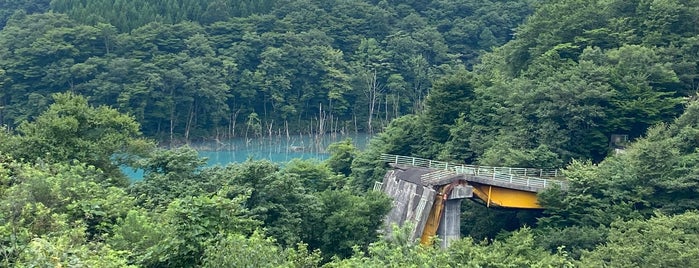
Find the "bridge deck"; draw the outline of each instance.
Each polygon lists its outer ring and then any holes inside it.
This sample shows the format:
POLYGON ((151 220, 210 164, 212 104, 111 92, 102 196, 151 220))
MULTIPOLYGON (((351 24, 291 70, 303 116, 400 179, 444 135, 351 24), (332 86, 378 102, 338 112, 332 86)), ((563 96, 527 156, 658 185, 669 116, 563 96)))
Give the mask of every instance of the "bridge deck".
POLYGON ((526 168, 497 167, 456 164, 447 162, 411 157, 383 154, 382 160, 398 168, 404 168, 411 167, 425 169, 431 171, 421 175, 421 185, 445 185, 457 180, 461 180, 512 189, 531 192, 539 192, 549 187, 556 185, 565 189, 567 185, 562 179, 562 173, 558 170, 553 170, 526 168))

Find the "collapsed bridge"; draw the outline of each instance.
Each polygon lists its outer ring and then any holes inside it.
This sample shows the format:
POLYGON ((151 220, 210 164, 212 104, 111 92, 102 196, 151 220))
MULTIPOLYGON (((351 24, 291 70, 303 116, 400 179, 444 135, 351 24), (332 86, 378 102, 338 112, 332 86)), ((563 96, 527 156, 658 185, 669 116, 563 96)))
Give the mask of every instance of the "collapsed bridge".
POLYGON ((542 209, 537 200, 537 193, 551 187, 567 188, 560 170, 554 169, 545 169, 498 167, 457 164, 413 157, 383 154, 380 159, 393 167, 385 175, 383 181, 375 183, 374 190, 380 190, 393 198, 393 207, 386 219, 387 226, 410 224, 413 228, 410 239, 415 239, 419 236, 422 244, 431 244, 431 238, 437 235, 441 238, 441 247, 448 247, 450 241, 460 238, 460 225, 461 203, 463 199, 474 199, 482 201, 486 206, 525 209, 542 209))

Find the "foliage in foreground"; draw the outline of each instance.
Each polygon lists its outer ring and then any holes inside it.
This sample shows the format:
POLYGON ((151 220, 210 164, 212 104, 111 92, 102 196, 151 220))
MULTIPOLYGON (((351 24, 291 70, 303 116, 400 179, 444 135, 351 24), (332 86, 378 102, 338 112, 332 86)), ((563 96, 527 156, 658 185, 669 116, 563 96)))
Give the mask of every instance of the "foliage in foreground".
MULTIPOLYGON (((17 159, 12 155, 23 151, 14 145, 45 131, 53 131, 57 126, 41 121, 56 115, 65 122, 78 122, 87 115, 96 126, 109 127, 100 121, 110 122, 113 110, 88 106, 79 96, 58 96, 59 101, 30 125, 34 130, 16 135, 3 133, 2 146, 11 149, 0 156, 0 260, 4 266, 78 265, 113 267, 125 266, 146 267, 209 267, 259 265, 295 267, 348 267, 422 266, 426 265, 503 267, 510 266, 643 266, 661 259, 678 266, 691 266, 698 255, 698 212, 691 211, 696 201, 696 140, 699 103, 688 104, 685 114, 670 124, 655 127, 624 154, 609 158, 598 165, 576 162, 566 171, 571 181, 568 191, 552 191, 542 194, 541 201, 549 207, 535 229, 524 228, 478 243, 468 236, 445 250, 419 246, 398 231, 391 237, 379 239, 376 233, 390 207, 390 200, 382 192, 360 192, 362 182, 356 174, 379 174, 382 168, 370 156, 386 150, 400 150, 401 144, 390 138, 407 134, 396 129, 389 130, 379 138, 385 141, 358 155, 346 144, 335 145, 331 161, 295 160, 283 168, 268 161, 249 161, 221 167, 205 167, 192 149, 153 150, 132 162, 146 171, 144 180, 125 187, 95 165, 87 164, 101 157, 65 160, 37 158, 17 159), (344 174, 351 160, 353 172, 349 178, 344 174)), ((105 141, 129 141, 140 136, 115 136, 107 129, 86 139, 81 132, 59 132, 68 140, 78 140, 91 146, 81 147, 60 143, 40 147, 52 156, 70 150, 85 149, 105 141)), ((104 148, 117 151, 123 147, 104 148)), ((108 162, 107 169, 117 162, 108 162)))
MULTIPOLYGON (((393 7, 384 1, 374 6, 362 1, 300 2, 265 15, 219 22, 204 26, 194 23, 151 23, 122 35, 108 23, 82 24, 62 14, 16 14, 0 35, 0 122, 17 126, 16 133, 0 133, 0 265, 5 266, 187 267, 256 266, 314 267, 459 266, 507 267, 516 266, 600 266, 623 267, 655 266, 694 267, 699 256, 698 175, 699 105, 693 99, 699 80, 697 1, 568 1, 540 4, 511 42, 482 57, 471 73, 463 71, 483 49, 505 41, 513 23, 523 17, 520 13, 489 28, 469 23, 461 10, 471 10, 471 1, 433 1, 426 7, 417 2, 393 7), (421 247, 398 234, 383 241, 375 235, 391 202, 382 194, 365 191, 386 172, 378 157, 381 152, 494 165, 557 167, 579 157, 565 170, 570 182, 567 191, 553 190, 542 194, 540 200, 547 208, 534 227, 507 233, 503 224, 488 224, 498 219, 471 210, 467 215, 480 218, 467 230, 478 230, 487 239, 480 243, 466 237, 447 250, 421 247), (265 161, 253 161, 221 167, 206 167, 192 149, 156 150, 140 136, 138 119, 148 134, 186 138, 218 132, 220 126, 235 133, 237 119, 248 123, 241 127, 254 136, 291 117, 314 121, 326 112, 345 124, 355 118, 379 126, 404 113, 419 112, 396 119, 360 154, 345 142, 329 148, 333 155, 328 162, 296 161, 284 167, 265 161), (625 154, 608 157, 608 136, 627 133, 635 142, 627 145, 625 154), (124 162, 146 169, 145 180, 129 186, 117 168, 124 162), (51 95, 66 90, 88 94, 92 103, 113 105, 131 117, 104 106, 91 107, 86 99, 70 93, 51 95), (307 4, 312 4, 318 20, 308 25, 307 4)), ((497 3, 473 13, 475 17, 500 19, 502 15, 485 16, 488 10, 511 10, 529 6, 518 2, 504 7, 497 3)), ((45 10, 46 0, 35 10, 11 0, 12 7, 32 13, 45 10)))

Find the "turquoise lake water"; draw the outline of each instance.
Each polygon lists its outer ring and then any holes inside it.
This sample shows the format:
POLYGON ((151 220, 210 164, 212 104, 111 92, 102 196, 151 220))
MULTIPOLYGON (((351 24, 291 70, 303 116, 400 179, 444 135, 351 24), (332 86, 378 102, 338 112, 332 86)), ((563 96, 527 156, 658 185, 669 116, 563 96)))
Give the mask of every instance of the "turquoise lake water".
POLYGON ((193 147, 197 148, 200 156, 208 158, 208 165, 215 165, 217 164, 224 165, 235 162, 242 162, 250 158, 257 160, 267 159, 277 163, 282 163, 287 162, 295 158, 324 160, 329 157, 327 151, 327 147, 332 143, 351 138, 354 145, 360 149, 364 148, 371 136, 364 134, 355 134, 353 135, 326 135, 322 136, 300 135, 285 137, 287 136, 277 136, 270 138, 252 139, 246 140, 241 138, 219 142, 212 142, 195 145, 193 147))
MULTIPOLYGON (((350 138, 355 146, 360 149, 364 149, 368 143, 371 137, 369 134, 361 134, 339 135, 324 135, 320 136, 310 135, 301 135, 277 136, 251 139, 239 138, 216 142, 216 141, 193 144, 190 145, 198 151, 200 157, 206 157, 208 166, 220 165, 224 166, 230 163, 244 162, 249 158, 256 160, 266 159, 276 163, 282 164, 296 158, 303 159, 312 159, 323 160, 328 158, 327 147, 332 143, 344 140, 350 138)), ((144 172, 127 168, 123 170, 125 174, 133 180, 141 180, 144 172)))

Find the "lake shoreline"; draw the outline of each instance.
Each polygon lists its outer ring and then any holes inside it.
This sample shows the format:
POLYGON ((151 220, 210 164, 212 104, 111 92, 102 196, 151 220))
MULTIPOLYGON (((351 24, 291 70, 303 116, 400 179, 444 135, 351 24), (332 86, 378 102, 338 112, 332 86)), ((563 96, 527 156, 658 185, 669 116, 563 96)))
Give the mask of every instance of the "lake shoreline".
POLYGON ((242 141, 247 146, 253 146, 265 142, 281 142, 285 141, 290 144, 288 149, 295 151, 304 151, 308 150, 317 151, 324 149, 318 146, 328 144, 324 141, 328 139, 338 142, 348 138, 359 137, 361 138, 373 136, 362 132, 352 132, 351 134, 343 133, 310 134, 308 133, 267 135, 251 137, 239 136, 228 138, 220 138, 215 136, 188 140, 183 138, 167 139, 153 139, 159 148, 172 149, 187 146, 198 151, 222 151, 237 150, 242 141))
MULTIPOLYGON (((305 135, 273 136, 270 140, 270 136, 254 139, 246 139, 242 137, 224 140, 213 140, 197 142, 184 143, 175 147, 165 146, 158 146, 167 149, 188 146, 197 151, 199 157, 207 159, 206 166, 225 166, 232 163, 240 163, 249 160, 268 160, 281 165, 294 159, 313 159, 321 161, 329 157, 327 147, 333 143, 351 139, 353 144, 360 150, 364 149, 373 135, 361 133, 348 135, 325 135, 319 136, 305 135)), ((136 170, 121 170, 132 181, 142 180, 144 174, 136 170)))

